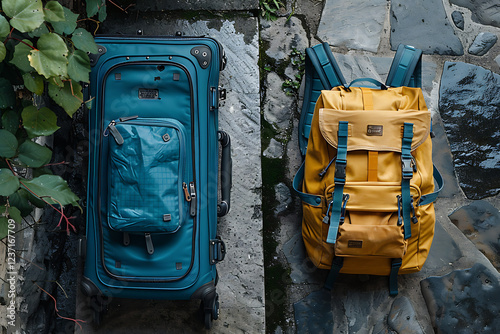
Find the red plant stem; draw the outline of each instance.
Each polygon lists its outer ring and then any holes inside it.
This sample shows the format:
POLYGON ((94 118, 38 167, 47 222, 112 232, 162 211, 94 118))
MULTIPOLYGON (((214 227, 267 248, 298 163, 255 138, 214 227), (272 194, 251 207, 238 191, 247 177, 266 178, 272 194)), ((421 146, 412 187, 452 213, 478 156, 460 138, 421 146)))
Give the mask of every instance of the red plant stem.
POLYGON ((38 49, 27 43, 17 38, 9 36, 9 38, 8 36, 4 42, 5 43, 10 39, 18 41, 21 43, 25 44, 27 46, 36 51, 40 51, 38 49))
POLYGON ((57 303, 55 298, 49 293, 42 288, 36 283, 34 283, 37 287, 49 296, 54 302, 54 306, 56 313, 57 316, 63 319, 72 321, 74 322, 82 329, 80 322, 85 323, 85 321, 80 319, 74 319, 61 316, 57 308, 57 303))
POLYGON ((67 162, 64 161, 56 163, 45 164, 43 167, 54 166, 66 164, 70 164, 67 162))
MULTIPOLYGON (((18 182, 29 192, 36 197, 40 199, 48 205, 54 210, 61 215, 59 222, 57 226, 58 228, 61 224, 63 219, 65 220, 66 224, 66 229, 68 236, 70 232, 69 228, 70 226, 75 233, 76 231, 76 227, 72 224, 71 224, 69 220, 74 218, 76 217, 68 217, 64 214, 63 210, 63 206, 59 203, 60 207, 61 205, 61 210, 57 209, 57 208, 47 201, 41 196, 38 195, 30 189, 21 181, 18 182)), ((14 170, 11 165, 7 158, 5 160, 9 168, 12 172, 13 174, 17 176, 18 175, 14 170)), ((58 201, 52 198, 53 200, 57 202, 58 201)))

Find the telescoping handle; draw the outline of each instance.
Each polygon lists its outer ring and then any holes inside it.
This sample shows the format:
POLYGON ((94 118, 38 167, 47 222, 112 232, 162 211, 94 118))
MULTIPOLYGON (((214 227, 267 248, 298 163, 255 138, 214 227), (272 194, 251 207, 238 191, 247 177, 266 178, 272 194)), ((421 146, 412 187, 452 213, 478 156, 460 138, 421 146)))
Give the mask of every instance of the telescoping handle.
POLYGON ((356 84, 360 82, 368 82, 374 85, 378 88, 382 90, 387 90, 387 86, 379 81, 371 78, 361 78, 353 80, 350 84, 348 84, 344 85, 344 88, 348 90, 349 90, 350 87, 354 87, 355 85, 353 84, 356 84))
POLYGON ((218 131, 218 139, 221 144, 222 148, 221 161, 221 201, 218 205, 217 212, 218 217, 223 217, 229 212, 230 208, 230 196, 232 185, 232 164, 231 151, 230 136, 226 132, 222 131, 218 131))

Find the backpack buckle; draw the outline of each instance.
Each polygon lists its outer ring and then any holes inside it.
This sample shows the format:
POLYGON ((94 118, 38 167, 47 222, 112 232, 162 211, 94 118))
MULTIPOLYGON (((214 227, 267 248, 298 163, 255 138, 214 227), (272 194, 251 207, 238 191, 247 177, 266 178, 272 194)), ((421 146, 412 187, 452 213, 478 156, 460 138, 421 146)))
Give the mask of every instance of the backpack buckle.
POLYGON ((410 158, 401 157, 402 167, 402 175, 403 179, 411 179, 413 176, 413 170, 414 172, 413 164, 413 160, 410 158))
POLYGON ((335 169, 334 180, 335 184, 345 184, 346 172, 346 161, 341 161, 337 160, 335 164, 335 169))

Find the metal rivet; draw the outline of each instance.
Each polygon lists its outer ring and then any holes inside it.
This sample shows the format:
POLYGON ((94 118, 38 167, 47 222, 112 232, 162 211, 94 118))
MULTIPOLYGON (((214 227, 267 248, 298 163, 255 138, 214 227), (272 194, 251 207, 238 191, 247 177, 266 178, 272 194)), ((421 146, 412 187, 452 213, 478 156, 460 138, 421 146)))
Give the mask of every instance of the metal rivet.
POLYGON ((194 52, 196 55, 199 54, 200 51, 197 49, 195 50, 194 51, 194 52))
POLYGON ((126 57, 126 60, 129 60, 130 58, 131 57, 126 57))
POLYGON ((100 48, 98 50, 99 53, 103 52, 103 50, 104 49, 100 48))
POLYGON ((171 56, 169 56, 169 60, 172 60, 174 58, 171 56))
POLYGON ((146 59, 149 59, 151 57, 147 56, 146 59))
POLYGON ((207 55, 207 52, 203 52, 202 55, 204 57, 208 56, 207 55))

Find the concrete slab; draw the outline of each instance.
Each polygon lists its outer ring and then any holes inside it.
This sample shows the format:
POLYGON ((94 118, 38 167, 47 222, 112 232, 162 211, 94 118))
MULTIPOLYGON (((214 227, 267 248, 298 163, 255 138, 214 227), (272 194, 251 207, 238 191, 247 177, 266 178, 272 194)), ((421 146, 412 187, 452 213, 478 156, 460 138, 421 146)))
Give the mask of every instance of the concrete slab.
POLYGON ((259 0, 247 0, 243 1, 235 0, 215 1, 211 0, 154 0, 151 1, 138 1, 136 5, 137 9, 141 11, 152 11, 175 10, 205 10, 209 11, 211 10, 224 11, 247 10, 259 10, 259 0))
MULTIPOLYGON (((221 74, 221 85, 227 89, 227 99, 223 101, 219 111, 220 128, 229 133, 232 142, 233 176, 231 212, 219 222, 219 232, 227 247, 226 259, 218 265, 219 281, 217 287, 220 300, 220 320, 214 321, 213 332, 220 333, 260 333, 265 331, 263 252, 262 238, 259 232, 262 228, 262 220, 259 215, 254 215, 254 210, 260 210, 261 198, 258 190, 261 186, 260 147, 260 107, 258 57, 258 28, 256 19, 236 16, 230 19, 220 19, 197 21, 178 19, 173 20, 164 15, 146 14, 139 15, 127 25, 123 26, 123 18, 116 16, 108 18, 102 28, 104 33, 113 33, 118 30, 124 34, 134 34, 137 29, 143 29, 145 35, 160 35, 182 31, 184 35, 192 36, 207 35, 216 39, 223 44, 228 59, 226 68, 221 74)), ((121 333, 125 331, 136 333, 163 333, 167 331, 175 333, 196 333, 203 330, 198 311, 199 301, 164 301, 113 299, 109 305, 109 310, 99 330, 94 330, 87 322, 84 329, 84 333, 121 333)), ((77 318, 89 321, 90 313, 87 306, 81 298, 78 304, 77 318)))

